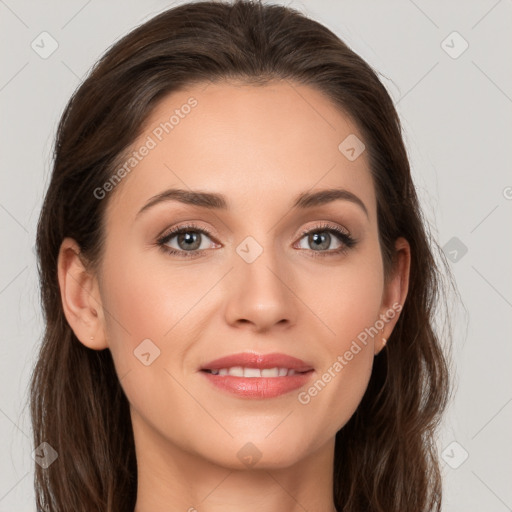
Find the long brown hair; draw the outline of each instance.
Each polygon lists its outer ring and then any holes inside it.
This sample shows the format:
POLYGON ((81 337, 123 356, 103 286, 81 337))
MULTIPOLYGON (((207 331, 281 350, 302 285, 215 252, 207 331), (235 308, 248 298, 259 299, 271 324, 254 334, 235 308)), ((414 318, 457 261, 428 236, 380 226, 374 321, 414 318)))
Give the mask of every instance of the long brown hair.
POLYGON ((99 201, 93 192, 110 178, 158 101, 168 94, 192 84, 234 79, 258 86, 278 79, 308 85, 321 92, 357 123, 366 144, 377 197, 378 227, 386 277, 390 275, 394 261, 394 241, 402 235, 409 241, 412 257, 408 297, 386 348, 376 359, 368 388, 353 418, 336 434, 333 496, 338 511, 393 512, 440 511, 442 486, 434 434, 449 397, 448 366, 440 335, 434 330, 434 319, 444 282, 432 248, 439 250, 421 213, 401 133, 401 125, 392 100, 373 69, 327 28, 289 7, 239 0, 232 3, 210 2, 188 3, 166 10, 126 35, 106 52, 72 96, 60 120, 55 143, 53 171, 40 216, 36 240, 42 301, 46 327, 30 386, 30 404, 35 447, 46 441, 58 454, 58 459, 46 469, 35 463, 35 489, 38 508, 50 512, 126 512, 134 509, 137 489, 137 466, 128 402, 120 384, 109 350, 92 351, 79 342, 64 316, 57 275, 57 260, 61 242, 66 236, 75 239, 92 270, 101 260, 104 237, 104 213, 109 197, 99 201))

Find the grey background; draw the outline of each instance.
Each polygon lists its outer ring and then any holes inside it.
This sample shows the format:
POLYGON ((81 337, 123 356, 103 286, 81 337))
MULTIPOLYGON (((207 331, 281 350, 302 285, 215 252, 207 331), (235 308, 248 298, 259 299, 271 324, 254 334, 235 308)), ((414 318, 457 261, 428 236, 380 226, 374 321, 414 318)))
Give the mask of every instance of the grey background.
MULTIPOLYGON (((414 177, 432 233, 447 252, 466 310, 454 304, 454 373, 458 386, 442 427, 438 448, 444 459, 445 512, 472 511, 500 512, 512 509, 512 445, 508 434, 512 420, 511 330, 512 326, 512 280, 510 223, 512 203, 511 159, 507 151, 511 143, 512 79, 511 38, 512 0, 454 1, 399 0, 383 2, 359 1, 306 0, 287 3, 332 29, 381 74, 381 78, 393 97, 402 120, 414 177)), ((122 35, 175 2, 155 1, 45 1, 0 0, 0 46, 1 50, 0 101, 2 111, 0 195, 1 255, 0 280, 1 339, 0 350, 0 511, 34 511, 31 430, 27 404, 28 381, 43 327, 39 301, 37 274, 33 250, 36 224, 50 170, 52 145, 57 122, 68 99, 97 58, 122 35), (44 60, 30 45, 45 30, 59 43, 56 51, 44 60)))

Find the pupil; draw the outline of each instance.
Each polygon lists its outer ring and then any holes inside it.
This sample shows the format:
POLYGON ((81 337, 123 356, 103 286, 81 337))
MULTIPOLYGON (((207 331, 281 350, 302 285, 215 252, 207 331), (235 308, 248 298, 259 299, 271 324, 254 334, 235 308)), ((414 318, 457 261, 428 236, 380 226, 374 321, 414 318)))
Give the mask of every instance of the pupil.
POLYGON ((322 235, 321 233, 316 233, 312 235, 311 235, 317 248, 328 248, 329 244, 330 235, 326 234, 322 235), (327 239, 327 243, 325 242, 327 239))
POLYGON ((185 232, 187 233, 183 233, 179 238, 179 242, 186 241, 186 247, 189 249, 193 249, 198 248, 192 245, 196 244, 197 245, 198 234, 196 233, 191 234, 190 232, 185 232))

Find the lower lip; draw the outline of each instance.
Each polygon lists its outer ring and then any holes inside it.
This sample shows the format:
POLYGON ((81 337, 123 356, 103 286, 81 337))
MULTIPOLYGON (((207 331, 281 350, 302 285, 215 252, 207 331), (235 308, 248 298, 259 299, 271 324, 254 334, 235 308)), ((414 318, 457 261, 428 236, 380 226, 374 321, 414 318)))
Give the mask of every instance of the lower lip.
POLYGON ((313 373, 313 370, 305 373, 297 374, 290 376, 266 378, 262 377, 257 377, 249 378, 226 375, 221 376, 202 371, 205 376, 214 386, 244 398, 260 399, 273 398, 295 390, 305 385, 313 373))

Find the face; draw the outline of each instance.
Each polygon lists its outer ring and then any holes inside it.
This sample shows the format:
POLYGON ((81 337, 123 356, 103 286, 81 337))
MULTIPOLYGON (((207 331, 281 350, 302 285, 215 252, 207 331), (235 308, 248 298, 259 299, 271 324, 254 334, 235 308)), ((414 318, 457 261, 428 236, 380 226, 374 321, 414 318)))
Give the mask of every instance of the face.
POLYGON ((109 201, 106 216, 106 246, 98 278, 101 328, 95 334, 110 350, 130 406, 136 441, 151 439, 163 450, 178 450, 227 467, 241 467, 247 455, 260 457, 259 467, 286 467, 333 442, 336 433, 354 413, 367 387, 375 355, 382 347, 382 337, 388 337, 397 319, 401 296, 396 280, 385 286, 377 223, 376 198, 366 153, 359 144, 363 137, 355 124, 315 89, 296 84, 277 82, 262 87, 222 83, 195 86, 168 96, 154 110, 131 150, 138 152, 119 175, 121 182, 98 191, 99 200, 109 201), (214 364, 215 360, 236 354, 235 359, 214 364), (271 367, 292 370, 284 375, 271 367), (282 358, 257 358, 280 353, 282 358))

